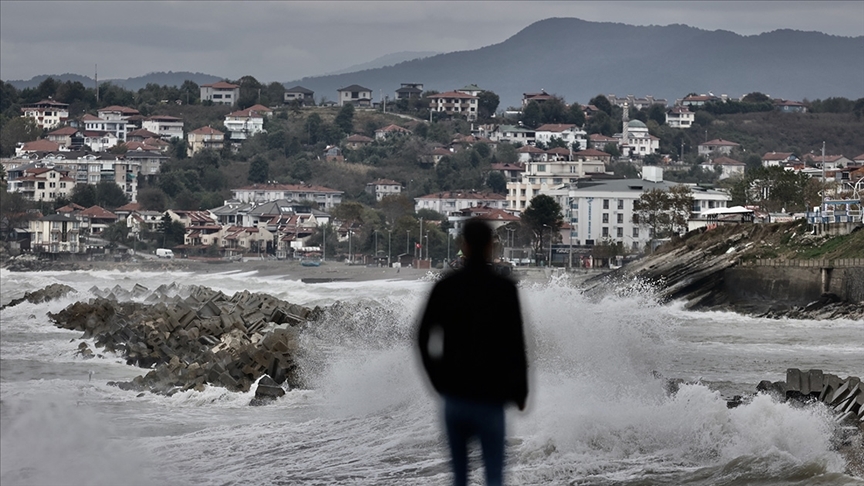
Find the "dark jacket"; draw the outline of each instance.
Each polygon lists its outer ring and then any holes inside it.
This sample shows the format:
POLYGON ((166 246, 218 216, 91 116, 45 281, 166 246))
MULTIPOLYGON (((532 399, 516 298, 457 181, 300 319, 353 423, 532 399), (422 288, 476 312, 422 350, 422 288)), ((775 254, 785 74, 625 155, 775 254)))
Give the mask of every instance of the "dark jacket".
POLYGON ((439 394, 484 402, 503 403, 511 401, 522 407, 527 397, 527 367, 521 313, 516 286, 513 282, 494 273, 492 267, 482 262, 469 261, 463 269, 447 276, 436 284, 432 291, 419 327, 418 342, 424 366, 435 389, 439 394), (429 345, 430 332, 437 328, 443 332, 443 356, 430 356, 429 345))

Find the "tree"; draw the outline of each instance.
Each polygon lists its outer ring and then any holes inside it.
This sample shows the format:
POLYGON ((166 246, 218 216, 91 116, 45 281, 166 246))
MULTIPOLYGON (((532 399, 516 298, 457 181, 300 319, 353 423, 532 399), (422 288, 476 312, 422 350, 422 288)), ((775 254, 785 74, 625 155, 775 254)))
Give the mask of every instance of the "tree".
POLYGON ((541 124, 542 112, 539 104, 535 101, 531 101, 522 111, 520 120, 524 126, 535 128, 541 124))
POLYGON ((182 223, 172 220, 169 214, 166 211, 161 220, 158 229, 159 234, 162 236, 162 243, 163 247, 170 248, 184 244, 185 228, 182 223))
POLYGON ((493 171, 489 173, 487 178, 486 185, 494 192, 500 194, 506 194, 507 188, 506 190, 507 181, 505 177, 501 172, 497 171, 493 171))
POLYGON ((522 214, 521 219, 522 224, 530 230, 534 236, 534 242, 533 247, 535 256, 535 260, 539 265, 539 261, 545 259, 544 244, 544 235, 547 230, 552 238, 556 234, 562 225, 562 221, 561 206, 551 197, 543 194, 533 197, 526 209, 522 214))
POLYGON ((583 108, 578 103, 573 102, 568 109, 568 115, 567 122, 574 124, 580 127, 584 126, 586 121, 585 114, 583 108))
POLYGON ((97 204, 97 198, 96 187, 89 184, 83 183, 81 184, 77 184, 73 189, 70 195, 70 201, 83 207, 88 208, 97 204))
POLYGON ((167 207, 167 196, 161 189, 152 187, 139 190, 137 200, 142 207, 142 209, 147 210, 163 212, 167 207))
POLYGON ((27 142, 35 140, 41 135, 42 131, 38 126, 33 118, 29 117, 16 116, 16 117, 2 124, 2 128, 0 128, 0 156, 5 157, 10 157, 14 155, 16 146, 19 142, 27 142))
POLYGON ((494 115, 500 102, 499 96, 491 91, 481 91, 478 95, 478 117, 481 119, 489 119, 494 115))
POLYGON ((262 155, 257 155, 252 160, 249 167, 247 178, 249 182, 256 183, 266 183, 269 179, 269 163, 262 155))
POLYGON ((349 134, 353 132, 353 119, 355 110, 353 104, 348 103, 341 108, 334 121, 337 127, 344 133, 349 134))
POLYGON ((129 229, 125 220, 121 219, 115 223, 105 228, 101 234, 101 237, 106 240, 113 243, 123 243, 127 240, 129 229))
POLYGON ((692 192, 689 186, 683 185, 677 185, 669 189, 668 194, 670 217, 671 231, 679 234, 688 232, 688 223, 693 205, 694 200, 692 192))
POLYGON ((21 194, 17 192, 7 192, 5 188, 0 188, 0 228, 2 228, 0 235, 4 240, 9 238, 11 228, 26 228, 26 223, 36 215, 28 211, 31 203, 21 194))
POLYGON ((495 156, 500 163, 510 164, 514 164, 518 162, 519 156, 515 148, 512 144, 508 143, 499 143, 495 156))
POLYGON ((612 115, 612 107, 611 103, 605 95, 599 94, 590 100, 589 104, 594 106, 601 111, 606 113, 610 118, 612 115))
POLYGON ((741 101, 747 103, 758 103, 771 102, 771 98, 768 96, 760 92, 752 92, 742 97, 741 101))
POLYGON ((655 121, 658 125, 662 125, 666 123, 666 114, 664 106, 657 104, 653 104, 648 111, 648 118, 655 121))
POLYGON ((643 193, 638 200, 634 201, 633 223, 649 228, 649 235, 653 238, 659 238, 665 236, 667 229, 670 227, 669 200, 667 192, 661 189, 652 189, 643 193))
POLYGON ((96 203, 102 207, 108 209, 114 209, 128 203, 128 199, 122 188, 113 182, 103 180, 98 183, 95 188, 96 199, 96 203))
POLYGON ((607 136, 612 136, 615 130, 615 126, 611 117, 601 110, 600 112, 595 113, 586 125, 585 129, 587 133, 592 134, 598 133, 607 136))
POLYGON ((414 205, 412 201, 402 193, 398 195, 391 195, 385 196, 379 201, 378 206, 383 214, 388 225, 392 225, 403 216, 410 216, 414 211, 414 205))

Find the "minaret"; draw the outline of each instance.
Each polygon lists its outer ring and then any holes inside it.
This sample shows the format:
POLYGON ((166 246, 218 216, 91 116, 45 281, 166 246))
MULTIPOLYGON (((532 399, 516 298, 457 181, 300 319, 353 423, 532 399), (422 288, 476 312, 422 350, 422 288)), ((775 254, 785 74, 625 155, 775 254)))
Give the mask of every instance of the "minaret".
MULTIPOLYGON (((622 132, 621 145, 622 149, 626 146, 627 153, 626 155, 630 156, 629 130, 628 131, 629 113, 629 106, 627 102, 623 103, 622 118, 622 132)), ((624 149, 622 152, 622 156, 624 153, 624 149)))

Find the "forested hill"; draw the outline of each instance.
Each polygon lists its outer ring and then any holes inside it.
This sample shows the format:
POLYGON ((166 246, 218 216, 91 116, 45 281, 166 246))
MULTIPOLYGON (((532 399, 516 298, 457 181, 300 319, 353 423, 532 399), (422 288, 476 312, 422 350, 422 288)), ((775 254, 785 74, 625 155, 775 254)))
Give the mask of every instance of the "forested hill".
MULTIPOLYGON (((108 82, 132 91, 136 91, 151 83, 161 86, 181 86, 185 80, 190 80, 200 85, 219 81, 223 79, 217 76, 202 73, 182 72, 170 72, 156 72, 136 77, 125 79, 100 79, 100 83, 108 82)), ((40 75, 27 80, 13 80, 7 82, 17 89, 34 88, 49 77, 61 82, 71 81, 80 82, 86 87, 94 87, 94 78, 77 74, 67 73, 58 75, 40 75)))
POLYGON ((337 89, 354 83, 372 89, 377 99, 379 89, 392 95, 402 82, 425 83, 425 88, 444 92, 472 83, 499 94, 502 107, 519 104, 522 93, 542 90, 584 103, 598 93, 652 95, 673 101, 691 92, 722 94, 737 97, 756 90, 776 97, 796 100, 843 96, 854 99, 864 96, 864 71, 860 61, 864 46, 864 37, 837 37, 815 32, 781 30, 754 36, 743 36, 727 31, 708 31, 683 25, 655 26, 634 26, 617 23, 590 22, 574 18, 552 18, 534 23, 503 42, 474 50, 448 53, 354 73, 306 78, 288 82, 285 86, 302 85, 331 100, 336 99, 337 89))

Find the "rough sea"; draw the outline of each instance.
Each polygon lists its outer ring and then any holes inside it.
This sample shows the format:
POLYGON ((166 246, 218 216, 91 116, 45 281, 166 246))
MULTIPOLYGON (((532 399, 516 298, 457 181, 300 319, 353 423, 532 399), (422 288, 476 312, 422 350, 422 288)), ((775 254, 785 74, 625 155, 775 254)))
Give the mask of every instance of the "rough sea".
MULTIPOLYGON (((52 283, 65 283, 79 292, 46 304, 23 303, 0 312, 0 483, 4 485, 447 485, 450 479, 437 401, 423 377, 412 343, 416 321, 432 280, 348 282, 312 284, 250 272, 212 274, 98 271, 12 273, 1 269, 2 304, 52 283), (309 389, 293 389, 271 406, 249 407, 254 391, 236 394, 216 387, 164 396, 120 390, 105 382, 130 379, 147 371, 127 365, 119 356, 104 354, 88 361, 75 357, 81 333, 54 328, 46 315, 79 300, 91 299, 90 287, 155 287, 171 283, 204 285, 229 294, 243 290, 268 293, 289 302, 312 306, 343 302, 346 317, 316 324, 304 332, 301 362, 309 389)), ((521 485, 864 485, 864 480, 844 474, 846 459, 833 449, 835 422, 821 407, 785 405, 764 394, 730 410, 725 398, 754 391, 759 380, 784 380, 786 368, 817 369, 840 375, 864 376, 864 323, 846 320, 810 321, 757 319, 730 313, 696 313, 654 303, 648 291, 625 289, 607 298, 588 298, 562 279, 545 283, 522 283, 520 290, 529 346, 530 398, 526 412, 508 411, 506 483, 521 485), (665 378, 687 381, 674 396, 666 394, 665 378)), ((471 484, 483 484, 479 454, 473 456, 471 484)))

